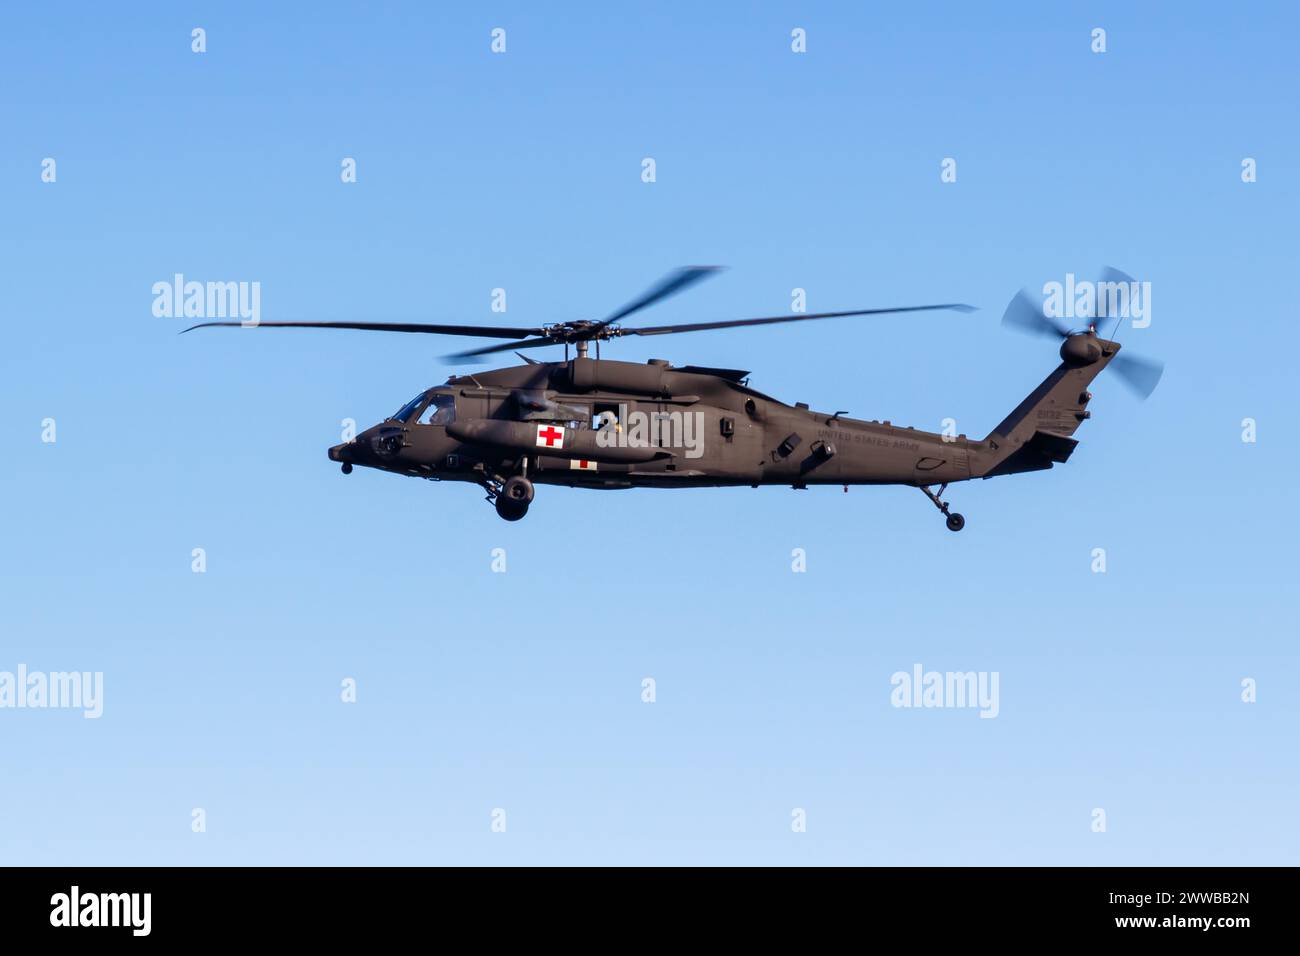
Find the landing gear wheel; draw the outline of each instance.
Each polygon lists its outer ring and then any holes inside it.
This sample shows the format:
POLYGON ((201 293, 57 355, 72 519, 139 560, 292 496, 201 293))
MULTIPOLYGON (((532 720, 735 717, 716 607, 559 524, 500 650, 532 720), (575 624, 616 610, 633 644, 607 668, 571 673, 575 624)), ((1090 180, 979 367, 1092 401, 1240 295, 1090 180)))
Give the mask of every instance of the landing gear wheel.
POLYGON ((348 475, 352 473, 353 469, 353 465, 349 462, 345 463, 341 466, 341 470, 344 475, 348 475))
POLYGON ((937 494, 927 486, 918 486, 930 500, 946 517, 946 524, 949 530, 955 532, 961 531, 964 527, 965 523, 964 517, 958 513, 950 512, 948 502, 943 501, 941 497, 947 488, 947 482, 939 486, 937 494))
POLYGON ((523 476, 513 476, 506 481, 500 494, 500 498, 504 498, 514 504, 523 506, 524 511, 534 498, 534 487, 532 482, 523 476))
POLYGON ((495 507, 499 516, 506 521, 518 521, 526 515, 528 508, 528 502, 523 503, 507 498, 503 495, 497 497, 495 501, 495 507))

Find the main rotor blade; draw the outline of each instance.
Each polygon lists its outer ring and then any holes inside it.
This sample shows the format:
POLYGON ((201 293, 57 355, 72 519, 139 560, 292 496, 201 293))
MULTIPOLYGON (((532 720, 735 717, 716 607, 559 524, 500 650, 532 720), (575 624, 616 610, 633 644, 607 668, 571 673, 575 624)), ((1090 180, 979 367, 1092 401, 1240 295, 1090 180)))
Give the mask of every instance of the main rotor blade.
POLYGON ((441 356, 446 360, 476 360, 481 356, 499 352, 503 352, 521 349, 536 348, 551 345, 560 345, 565 344, 566 339, 548 337, 544 336, 519 342, 504 343, 458 353, 441 356))
POLYGON ((620 335, 633 335, 644 336, 709 330, 736 327, 762 325, 843 317, 893 314, 939 310, 952 310, 967 313, 976 311, 976 307, 960 303, 934 305, 800 314, 698 323, 679 324, 641 328, 621 328, 616 331, 620 335))
MULTIPOLYGON (((612 330, 613 337, 628 335, 647 336, 747 326, 772 324, 843 317, 892 314, 939 310, 951 310, 968 313, 976 311, 976 307, 960 303, 789 315, 698 323, 679 324, 642 328, 619 328, 612 330)), ((565 343, 565 338, 542 337, 519 343, 494 345, 446 356, 450 360, 474 359, 480 356, 520 348, 532 348, 565 343)))
POLYGON ((1048 317, 1043 310, 1043 306, 1032 299, 1023 289, 1015 295, 1006 308, 1002 320, 1003 325, 1031 334, 1065 338, 1070 334, 1070 329, 1058 321, 1048 317))
POLYGON ((435 324, 427 323, 337 322, 262 321, 248 327, 238 321, 204 322, 183 330, 181 334, 197 329, 212 327, 301 328, 341 329, 453 335, 519 339, 543 334, 545 330, 538 328, 522 328, 435 324))
POLYGON ((640 297, 594 325, 596 329, 603 328, 653 304, 668 298, 721 271, 721 266, 694 266, 681 268, 667 275, 663 279, 640 297))
POLYGON ((1149 397, 1161 379, 1164 367, 1161 362, 1130 355, 1118 354, 1109 365, 1120 375, 1120 379, 1142 399, 1149 397))

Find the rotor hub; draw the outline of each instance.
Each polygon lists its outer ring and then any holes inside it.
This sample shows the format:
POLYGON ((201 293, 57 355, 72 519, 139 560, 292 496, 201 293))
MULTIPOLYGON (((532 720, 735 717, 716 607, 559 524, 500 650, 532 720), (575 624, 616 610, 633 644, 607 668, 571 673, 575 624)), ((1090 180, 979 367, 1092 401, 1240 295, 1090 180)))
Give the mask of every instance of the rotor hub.
POLYGON ((1097 335, 1091 331, 1073 334, 1066 337, 1060 348, 1060 355, 1063 361, 1072 366, 1077 367, 1090 365, 1101 359, 1102 351, 1097 335))
POLYGON ((607 340, 621 334, 621 329, 617 326, 604 324, 588 320, 579 320, 550 324, 541 328, 543 336, 558 343, 573 344, 596 340, 607 340))

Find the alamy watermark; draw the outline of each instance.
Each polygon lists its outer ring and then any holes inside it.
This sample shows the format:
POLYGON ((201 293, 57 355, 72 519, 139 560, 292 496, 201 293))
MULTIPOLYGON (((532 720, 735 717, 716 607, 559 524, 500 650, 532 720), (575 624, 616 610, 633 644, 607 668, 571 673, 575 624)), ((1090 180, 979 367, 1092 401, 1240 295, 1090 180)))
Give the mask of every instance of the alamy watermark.
POLYGON ((171 281, 154 282, 151 290, 154 296, 152 312, 155 317, 166 318, 179 317, 201 319, 239 319, 244 327, 257 326, 260 322, 260 308, 261 294, 260 281, 187 281, 182 273, 176 273, 171 281))
POLYGON ((1139 282, 1115 270, 1108 270, 1106 275, 1101 281, 1077 280, 1074 273, 1066 273, 1065 282, 1047 281, 1042 288, 1044 299, 1043 314, 1050 318, 1081 319, 1094 320, 1130 318, 1134 329, 1149 327, 1151 320, 1151 282, 1145 281, 1139 282))
POLYGON ((74 884, 67 893, 57 893, 50 897, 51 910, 49 920, 51 927, 83 928, 116 927, 129 928, 136 937, 148 936, 151 931, 151 893, 128 892, 108 893, 83 892, 79 886, 74 884))
POLYGON ((19 664, 16 672, 0 671, 0 709, 81 709, 85 719, 98 719, 103 713, 103 672, 54 672, 28 671, 26 664, 19 664))
POLYGON ((891 704, 896 708, 962 708, 979 709, 980 718, 996 718, 1000 712, 999 689, 999 671, 951 672, 925 671, 920 663, 915 663, 911 672, 897 671, 891 677, 891 704))
POLYGON ((596 446, 603 448, 683 448, 687 459, 697 459, 703 456, 704 413, 700 412, 679 411, 657 412, 629 411, 626 403, 620 404, 617 416, 605 413, 595 435, 596 446))

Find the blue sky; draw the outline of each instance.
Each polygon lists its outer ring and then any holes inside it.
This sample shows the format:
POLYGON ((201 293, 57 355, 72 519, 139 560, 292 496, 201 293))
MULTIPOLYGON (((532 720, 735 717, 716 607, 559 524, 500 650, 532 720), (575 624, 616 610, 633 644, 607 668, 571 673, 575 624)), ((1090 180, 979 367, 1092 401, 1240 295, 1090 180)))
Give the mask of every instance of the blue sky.
POLYGON ((223 4, 24 7, 6 11, 0 37, 0 204, 7 342, 3 354, 6 524, 0 670, 103 671, 105 714, 1 709, 0 863, 469 863, 1294 864, 1300 791, 1292 507, 1297 148, 1292 9, 1105 4, 868 7, 860 4, 498 6, 223 4), (1103 373, 1073 460, 1050 472, 951 487, 967 530, 953 536, 919 492, 902 488, 599 493, 543 488, 526 521, 502 523, 476 490, 363 471, 344 478, 324 456, 346 417, 367 426, 456 370, 437 358, 461 343, 353 333, 176 333, 183 321, 152 316, 152 283, 172 277, 261 282, 263 318, 380 319, 523 324, 600 317, 679 264, 723 263, 726 273, 645 315, 645 324, 785 313, 798 286, 814 311, 958 300, 983 310, 615 342, 606 357, 751 368, 756 389, 818 408, 983 436, 1056 364, 1054 347, 998 328, 1015 289, 1114 266, 1152 283, 1152 325, 1119 338, 1168 365, 1159 390, 1143 404, 1103 373), (890 675, 914 666, 1000 674, 1000 715, 890 707, 890 675), (492 28, 506 29, 507 53, 489 52, 492 28), (1107 29, 1107 53, 1090 52, 1092 28, 1107 29), (340 182, 342 158, 356 158, 358 182, 340 182), (507 289, 507 316, 489 311, 496 287, 507 289), (191 53, 192 28, 207 29, 207 53, 191 53), (807 30, 807 54, 789 50, 794 27, 807 30), (340 702, 342 679, 356 679, 357 703, 340 702), (508 572, 491 573, 492 549, 505 548, 508 572), (939 182, 946 157, 957 159, 957 183, 939 182), (1258 182, 1241 182, 1243 158, 1257 160, 1258 182), (806 550, 808 572, 791 573, 792 549, 806 550), (1257 681, 1257 703, 1240 701, 1242 679, 1257 681), (642 158, 656 159, 657 182, 641 182, 642 158), (1093 548, 1106 549, 1107 573, 1091 572, 1093 548), (57 182, 41 182, 43 158, 57 160, 57 182), (207 573, 190 572, 195 547, 206 549, 207 573), (492 809, 506 810, 506 833, 490 832, 492 809))

